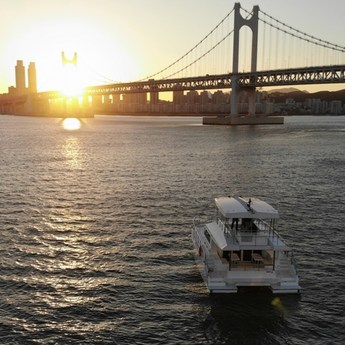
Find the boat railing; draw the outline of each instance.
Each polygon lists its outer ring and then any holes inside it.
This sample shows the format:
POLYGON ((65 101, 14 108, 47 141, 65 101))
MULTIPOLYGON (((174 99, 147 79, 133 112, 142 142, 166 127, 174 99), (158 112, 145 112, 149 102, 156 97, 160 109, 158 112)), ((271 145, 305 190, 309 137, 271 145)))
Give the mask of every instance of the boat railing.
POLYGON ((278 232, 274 230, 270 235, 269 238, 270 244, 273 246, 278 246, 282 244, 282 243, 286 244, 286 242, 283 238, 278 232))
POLYGON ((268 245, 270 236, 270 233, 267 231, 263 231, 257 232, 259 231, 240 230, 236 230, 235 234, 235 238, 236 238, 239 244, 249 244, 257 246, 261 245, 268 245))
POLYGON ((267 232, 268 230, 268 236, 270 241, 273 245, 277 245, 281 243, 284 243, 285 241, 281 235, 277 232, 273 226, 266 221, 262 220, 258 220, 261 227, 262 226, 267 232))
POLYGON ((201 224, 201 219, 198 217, 194 217, 193 221, 193 225, 196 226, 201 224))
POLYGON ((250 243, 254 245, 264 245, 271 244, 275 245, 279 243, 282 239, 279 235, 274 228, 274 226, 265 220, 261 219, 255 219, 255 229, 240 229, 236 230, 235 235, 240 243, 246 243, 246 244, 250 243))
POLYGON ((229 270, 232 271, 258 271, 273 272, 273 263, 260 263, 244 262, 241 262, 237 263, 231 263, 229 266, 229 270))
POLYGON ((284 254, 289 265, 289 269, 295 274, 297 274, 297 269, 295 265, 295 263, 294 252, 291 250, 287 251, 284 251, 284 254))
POLYGON ((256 219, 254 223, 256 223, 255 224, 259 230, 259 232, 267 232, 274 235, 275 232, 274 225, 273 225, 266 220, 260 219, 256 219))
POLYGON ((201 247, 205 247, 209 252, 211 249, 211 245, 205 235, 205 229, 206 231, 205 225, 202 225, 200 221, 198 219, 194 219, 193 221, 194 225, 194 229, 198 228, 202 228, 203 231, 198 231, 194 230, 194 239, 196 247, 200 248, 201 247))

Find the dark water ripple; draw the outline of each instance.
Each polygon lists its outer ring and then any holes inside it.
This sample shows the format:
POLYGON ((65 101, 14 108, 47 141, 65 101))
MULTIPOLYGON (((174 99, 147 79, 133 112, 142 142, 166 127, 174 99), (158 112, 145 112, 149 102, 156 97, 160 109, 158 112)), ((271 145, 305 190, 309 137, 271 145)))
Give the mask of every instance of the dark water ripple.
POLYGON ((345 342, 344 315, 345 294, 342 286, 345 279, 344 242, 344 155, 345 117, 288 117, 284 126, 240 127, 233 128, 200 126, 200 119, 101 117, 84 121, 82 128, 75 132, 65 131, 57 120, 47 119, 1 116, 0 121, 0 231, 0 330, 1 344, 282 344, 341 344, 345 342), (189 235, 193 218, 197 215, 206 219, 213 217, 213 197, 231 193, 260 196, 277 207, 281 213, 280 232, 295 249, 295 257, 304 291, 301 296, 281 296, 279 300, 267 293, 241 293, 235 296, 208 296, 195 264, 189 235))

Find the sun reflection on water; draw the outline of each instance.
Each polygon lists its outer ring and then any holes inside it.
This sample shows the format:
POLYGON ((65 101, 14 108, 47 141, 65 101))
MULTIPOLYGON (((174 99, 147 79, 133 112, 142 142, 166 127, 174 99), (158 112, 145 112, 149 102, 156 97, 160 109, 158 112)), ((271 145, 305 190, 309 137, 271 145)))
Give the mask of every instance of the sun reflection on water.
POLYGON ((66 140, 62 148, 62 153, 65 157, 67 160, 69 167, 73 169, 81 169, 82 167, 82 154, 80 146, 79 139, 74 137, 68 137, 70 138, 66 138, 66 140))
POLYGON ((65 130, 67 130, 71 131, 80 129, 82 124, 80 120, 77 118, 66 118, 62 121, 62 125, 65 130))

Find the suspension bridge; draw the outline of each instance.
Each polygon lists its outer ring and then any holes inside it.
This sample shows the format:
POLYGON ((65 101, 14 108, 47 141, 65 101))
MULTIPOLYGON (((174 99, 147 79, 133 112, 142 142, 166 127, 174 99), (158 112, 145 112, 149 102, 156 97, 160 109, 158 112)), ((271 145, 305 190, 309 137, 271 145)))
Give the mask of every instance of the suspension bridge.
MULTIPOLYGON (((267 87, 320 84, 332 84, 345 83, 345 47, 314 36, 292 27, 282 21, 271 16, 255 5, 250 12, 237 2, 231 11, 206 35, 186 53, 162 69, 137 81, 105 83, 85 88, 82 101, 74 102, 74 106, 78 103, 78 110, 96 111, 110 113, 131 108, 133 104, 140 104, 141 111, 151 111, 159 102, 159 93, 171 92, 173 96, 172 106, 181 105, 184 93, 194 91, 231 90, 231 96, 228 102, 228 115, 226 120, 222 117, 217 123, 225 122, 226 124, 253 123, 256 113, 256 97, 257 89, 267 87), (247 104, 245 115, 239 116, 239 103, 247 104)), ((32 95, 0 96, 0 109, 2 113, 10 112, 55 113, 66 100, 56 90, 32 95)), ((260 116, 262 123, 276 122, 281 123, 282 119, 260 116)))

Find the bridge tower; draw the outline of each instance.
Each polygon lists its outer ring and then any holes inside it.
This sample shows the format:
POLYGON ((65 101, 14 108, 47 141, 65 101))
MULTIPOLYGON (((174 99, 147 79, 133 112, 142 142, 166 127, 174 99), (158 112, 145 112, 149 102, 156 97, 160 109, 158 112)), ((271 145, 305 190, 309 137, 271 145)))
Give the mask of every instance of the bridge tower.
POLYGON ((232 72, 233 74, 231 82, 232 82, 231 103, 231 116, 238 116, 238 101, 239 95, 241 91, 246 91, 248 96, 248 115, 255 115, 255 87, 249 88, 244 89, 239 87, 237 83, 237 76, 239 65, 239 47, 240 29, 244 26, 248 26, 252 31, 252 38, 251 61, 251 72, 256 72, 257 70, 258 25, 259 19, 258 15, 259 11, 259 6, 253 6, 253 12, 252 17, 248 19, 243 18, 240 11, 241 6, 240 3, 235 3, 234 10, 234 28, 233 51, 233 67, 232 72))
POLYGON ((67 59, 65 55, 65 53, 63 50, 61 54, 62 63, 63 65, 70 64, 71 64, 76 66, 77 64, 77 54, 75 51, 72 59, 67 59))

